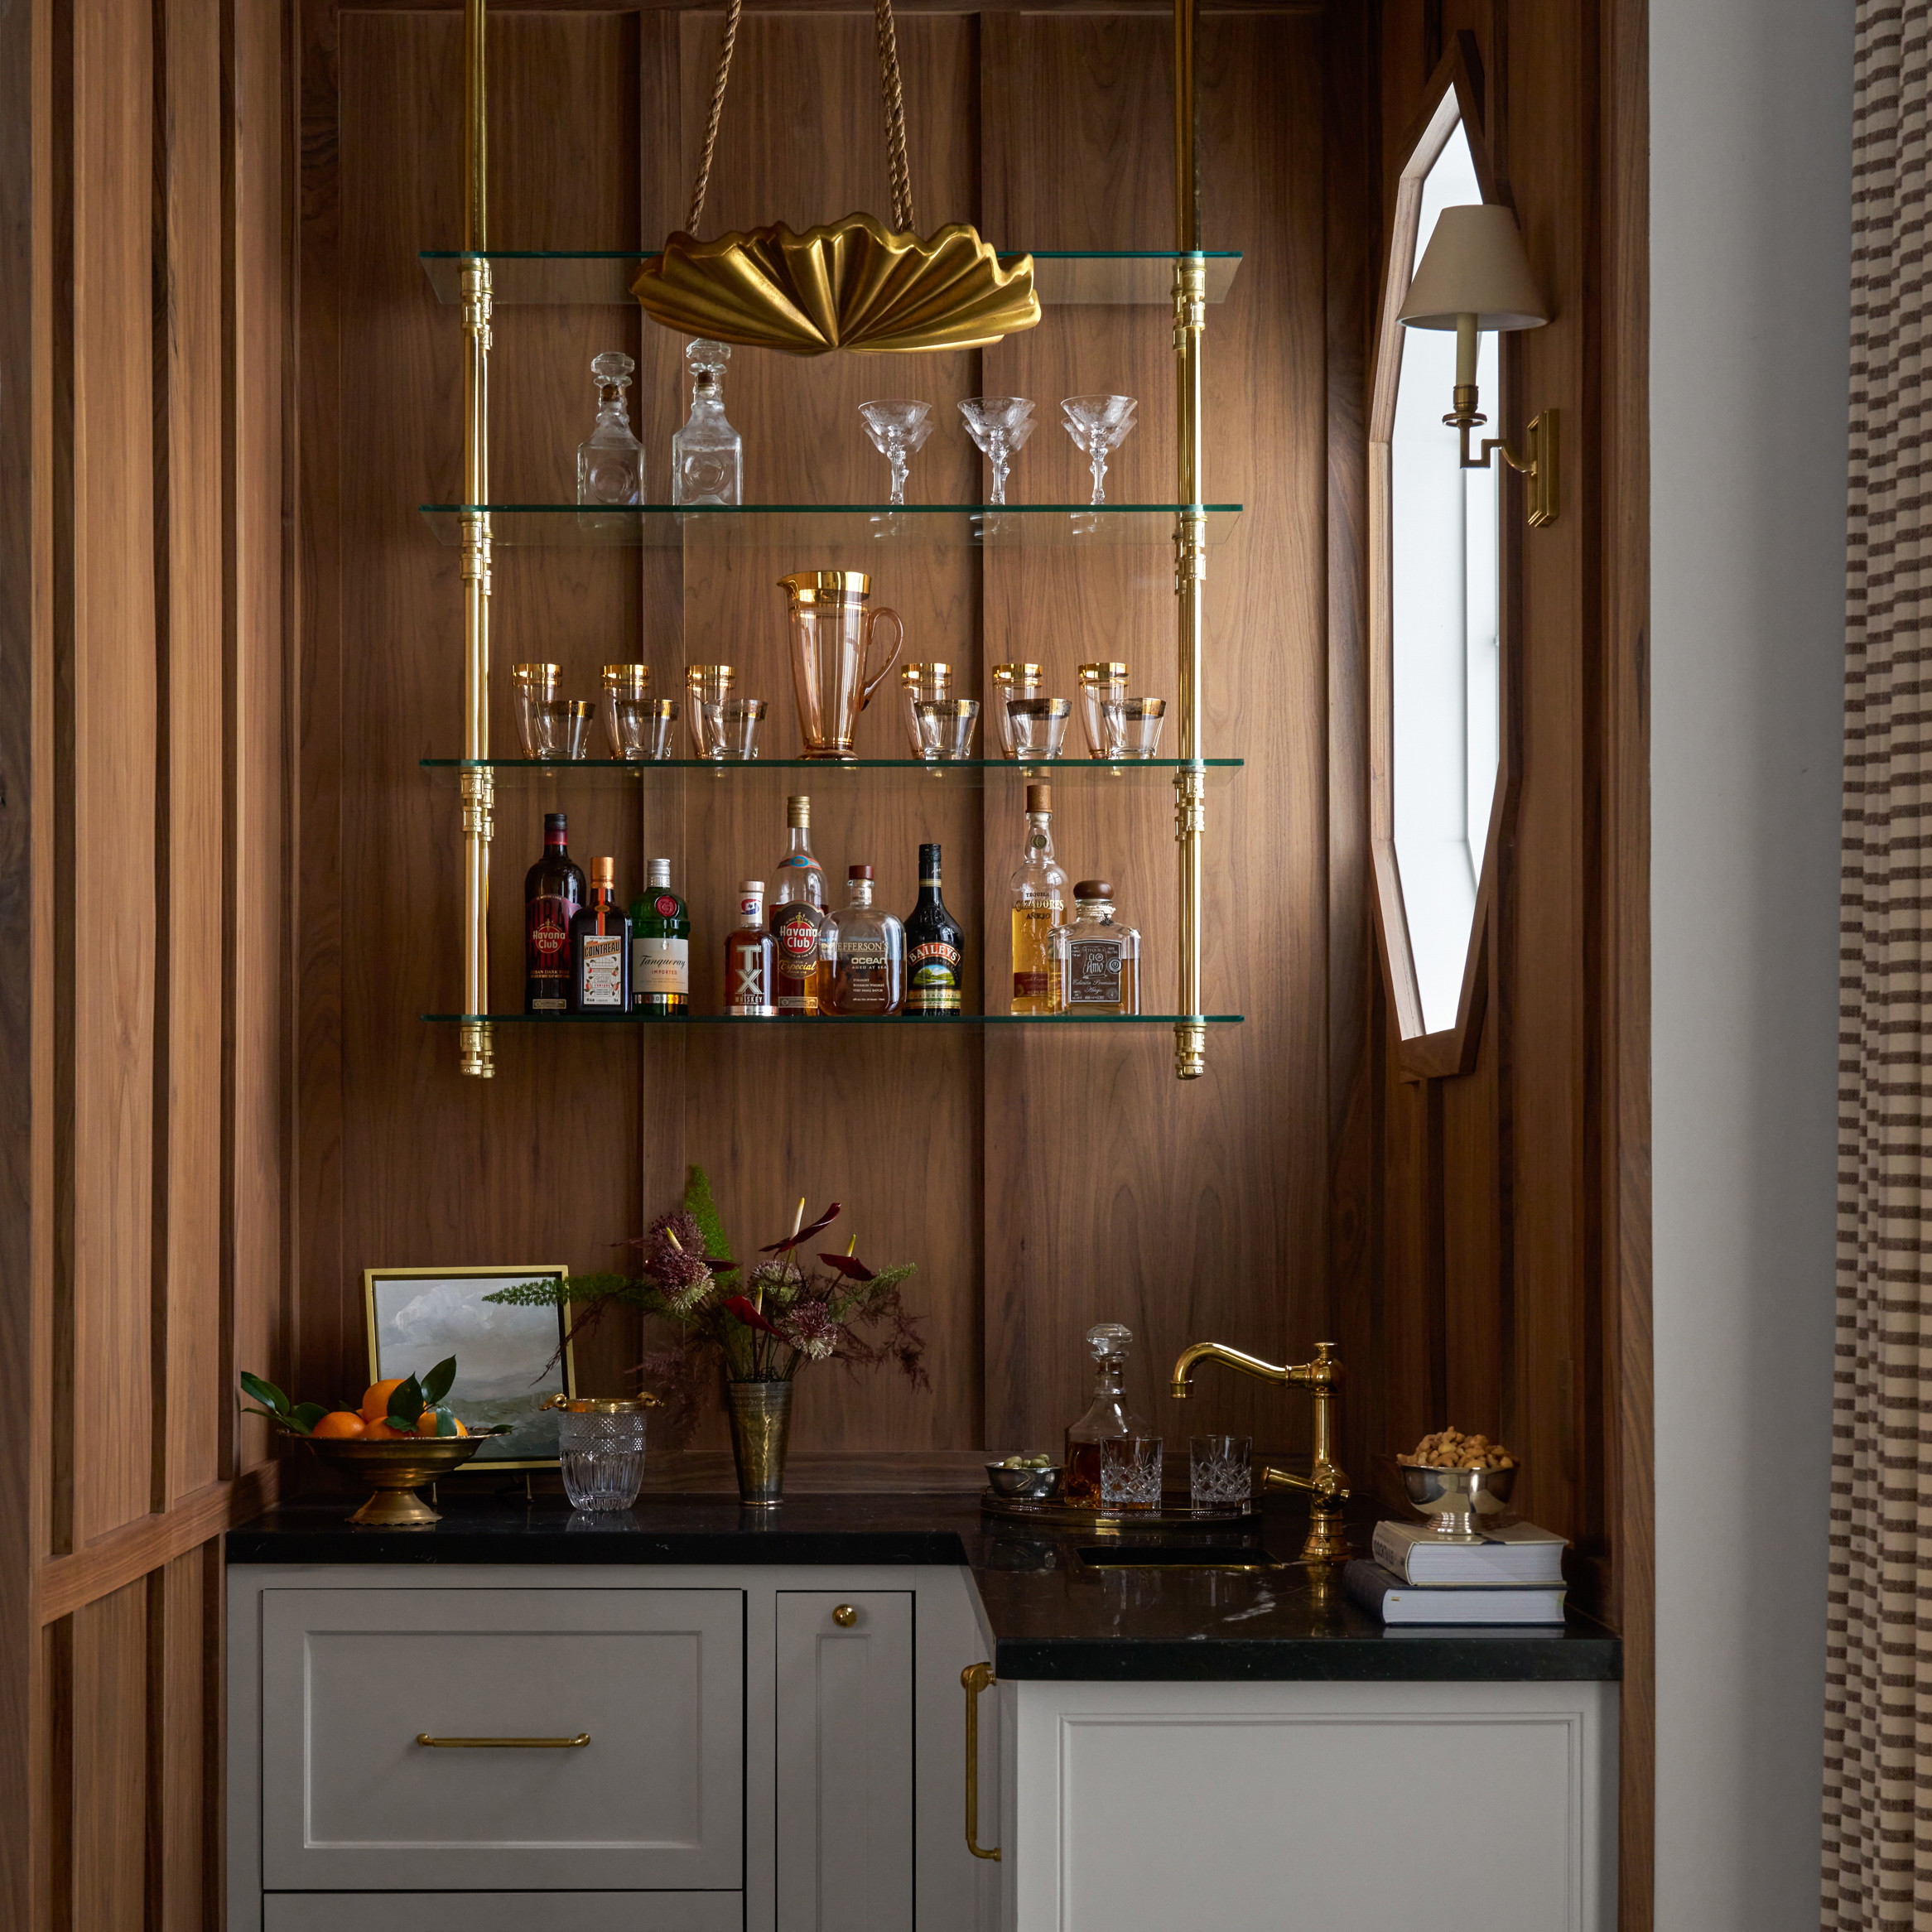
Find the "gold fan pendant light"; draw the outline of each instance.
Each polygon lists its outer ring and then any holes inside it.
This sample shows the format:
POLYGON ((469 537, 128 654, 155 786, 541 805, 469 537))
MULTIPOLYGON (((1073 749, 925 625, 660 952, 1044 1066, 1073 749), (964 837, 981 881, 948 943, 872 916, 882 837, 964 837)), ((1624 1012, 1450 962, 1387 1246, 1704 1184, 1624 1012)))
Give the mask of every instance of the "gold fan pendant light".
POLYGON ((894 229, 863 212, 799 233, 783 224, 696 240, 743 0, 730 0, 701 161, 686 228, 669 237, 661 257, 644 265, 632 287, 647 316, 680 334, 812 356, 834 350, 921 351, 985 346, 1040 320, 1030 255, 1003 270, 994 249, 969 224, 947 224, 927 240, 918 237, 907 163, 903 104, 890 0, 874 0, 894 204, 894 229))

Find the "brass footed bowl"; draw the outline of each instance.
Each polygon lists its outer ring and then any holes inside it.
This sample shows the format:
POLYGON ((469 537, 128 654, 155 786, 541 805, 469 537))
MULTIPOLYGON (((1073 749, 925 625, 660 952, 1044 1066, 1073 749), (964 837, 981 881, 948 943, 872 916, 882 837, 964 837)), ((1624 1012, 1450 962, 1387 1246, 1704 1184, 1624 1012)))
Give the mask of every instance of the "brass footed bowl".
POLYGON ((1420 1513, 1433 1518, 1433 1535, 1441 1541, 1467 1545, 1486 1540, 1478 1519, 1506 1516, 1517 1472, 1516 1467, 1481 1469, 1403 1464, 1400 1466, 1409 1501, 1420 1513))
POLYGON ((439 1515, 413 1493, 419 1486, 455 1469, 475 1455, 486 1438, 475 1435, 364 1442, 354 1438, 307 1440, 317 1457, 334 1470, 370 1485, 373 1494, 347 1520, 355 1524, 392 1528, 426 1526, 441 1520, 439 1515))

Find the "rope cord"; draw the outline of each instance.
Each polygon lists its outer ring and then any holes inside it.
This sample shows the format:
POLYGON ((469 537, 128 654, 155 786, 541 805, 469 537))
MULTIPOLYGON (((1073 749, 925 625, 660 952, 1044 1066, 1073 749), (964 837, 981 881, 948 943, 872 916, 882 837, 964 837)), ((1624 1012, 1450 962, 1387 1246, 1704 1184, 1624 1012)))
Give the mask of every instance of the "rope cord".
POLYGON ((704 145, 684 229, 696 238, 706 195, 742 9, 742 0, 729 0, 714 84, 709 105, 704 145))

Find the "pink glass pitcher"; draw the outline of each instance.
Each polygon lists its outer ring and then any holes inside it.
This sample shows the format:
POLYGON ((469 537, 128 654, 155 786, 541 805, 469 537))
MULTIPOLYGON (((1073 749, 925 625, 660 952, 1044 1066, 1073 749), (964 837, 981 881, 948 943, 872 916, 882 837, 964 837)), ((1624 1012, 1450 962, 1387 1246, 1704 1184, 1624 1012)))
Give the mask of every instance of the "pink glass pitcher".
POLYGON ((853 760, 858 717, 898 658, 903 642, 903 624, 897 613, 889 609, 869 609, 870 576, 857 571, 823 571, 794 573, 778 581, 789 593, 792 667, 804 759, 853 760), (891 651, 869 678, 865 672, 875 629, 883 619, 891 624, 891 651))

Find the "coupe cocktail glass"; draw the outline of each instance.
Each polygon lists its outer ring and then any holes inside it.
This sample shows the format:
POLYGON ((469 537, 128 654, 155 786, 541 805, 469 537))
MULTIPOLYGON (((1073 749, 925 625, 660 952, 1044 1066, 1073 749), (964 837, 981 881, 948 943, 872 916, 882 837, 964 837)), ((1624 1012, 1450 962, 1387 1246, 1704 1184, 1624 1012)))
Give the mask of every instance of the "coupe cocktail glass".
POLYGON ((1091 505, 1099 506, 1105 503, 1104 487, 1109 454, 1125 438, 1135 425, 1138 405, 1134 398, 1122 396, 1089 395, 1063 399, 1062 405, 1067 430, 1077 446, 1089 456, 1092 480, 1091 505))
POLYGON ((931 434, 931 404, 903 398, 866 402, 859 407, 870 440, 890 465, 890 506, 903 507, 910 460, 931 434))
POLYGON ((1022 397, 981 397, 963 399, 956 404, 973 441, 992 464, 992 484, 987 500, 990 504, 1005 505, 1005 485, 1013 460, 1034 427, 1033 401, 1022 397))

